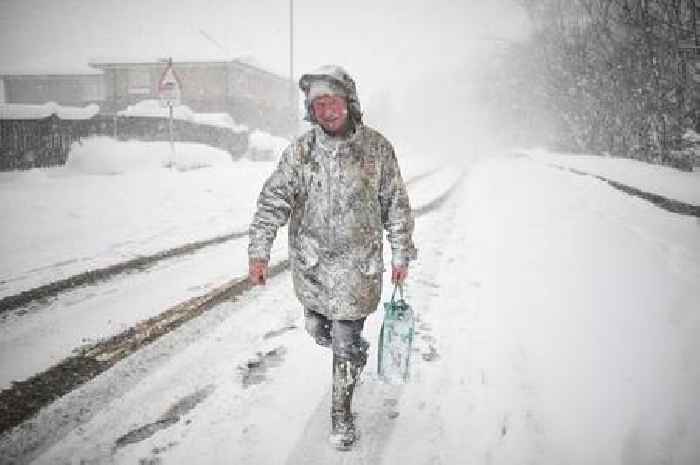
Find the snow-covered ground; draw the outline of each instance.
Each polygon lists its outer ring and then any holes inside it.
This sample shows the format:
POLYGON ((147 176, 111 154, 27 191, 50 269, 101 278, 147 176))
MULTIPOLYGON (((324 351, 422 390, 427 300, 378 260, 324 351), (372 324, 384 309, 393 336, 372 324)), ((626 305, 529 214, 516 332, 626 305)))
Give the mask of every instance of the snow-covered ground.
MULTIPOLYGON (((294 298, 288 272, 234 301, 224 303, 167 335, 43 410, 31 429, 0 439, 0 450, 20 445, 30 434, 51 438, 51 448, 40 447, 32 456, 36 464, 114 463, 387 464, 526 463, 549 464, 698 464, 700 460, 700 345, 696 336, 700 330, 700 225, 696 218, 670 213, 623 193, 598 180, 551 168, 536 157, 499 156, 470 163, 462 187, 439 209, 418 218, 415 239, 420 252, 410 274, 406 295, 420 316, 411 383, 398 387, 381 385, 373 374, 380 313, 367 319, 366 334, 374 349, 355 403, 361 437, 354 451, 339 454, 327 445, 330 374, 330 353, 314 345, 303 329, 302 309, 294 298)), ((120 309, 138 319, 145 308, 167 305, 162 296, 190 285, 181 275, 202 276, 196 293, 220 279, 245 273, 244 240, 227 250, 212 249, 195 259, 183 257, 143 275, 101 287, 93 309, 120 309), (139 289, 129 292, 131 279, 139 289)), ((160 192, 179 186, 202 199, 203 185, 222 185, 200 209, 170 209, 173 218, 215 218, 224 192, 237 168, 252 168, 233 197, 248 209, 227 217, 228 228, 236 220, 247 223, 259 184, 273 165, 243 163, 184 172, 159 172, 150 185, 134 190, 131 173, 97 179, 123 178, 125 205, 133 205, 160 192), (186 178, 201 174, 198 183, 186 178)), ((79 301, 25 315, 38 331, 26 331, 27 347, 41 348, 42 328, 86 314, 72 311, 79 301)), ((416 183, 410 189, 415 208, 442 193, 462 167, 455 166, 416 183)), ((626 178, 626 183, 641 189, 672 188, 679 180, 661 169, 653 178, 626 178)), ((137 232, 158 231, 159 216, 142 214, 140 228, 122 231, 121 241, 137 232)), ((401 160, 405 178, 424 172, 430 163, 409 158, 401 160)), ((285 256, 284 239, 278 239, 275 260, 285 256)), ((551 156, 551 162, 562 165, 572 158, 551 156)), ((59 224, 72 218, 65 211, 55 217, 59 224)), ((86 289, 73 300, 96 298, 86 289)), ((19 316, 0 324, 23 325, 19 316)), ((7 342, 13 330, 0 335, 7 342)), ((390 289, 385 275, 385 299, 390 289)))

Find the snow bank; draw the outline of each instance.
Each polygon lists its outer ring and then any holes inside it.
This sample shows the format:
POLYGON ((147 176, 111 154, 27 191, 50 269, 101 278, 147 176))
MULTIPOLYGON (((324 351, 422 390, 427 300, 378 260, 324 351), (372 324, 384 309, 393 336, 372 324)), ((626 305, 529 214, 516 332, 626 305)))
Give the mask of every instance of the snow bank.
POLYGON ((0 119, 13 120, 22 120, 43 119, 55 114, 61 119, 68 120, 80 120, 89 119, 95 116, 99 111, 99 106, 95 104, 90 104, 84 107, 64 106, 58 104, 54 102, 49 102, 42 105, 16 104, 0 104, 0 119))
POLYGON ((80 174, 113 175, 157 169, 174 165, 178 170, 183 171, 223 164, 231 163, 231 157, 227 152, 201 144, 191 143, 176 143, 174 157, 171 152, 170 143, 163 142, 118 141, 108 137, 100 136, 86 139, 81 143, 75 142, 72 146, 65 166, 67 171, 80 174))
POLYGON ((256 129, 249 134, 249 144, 248 157, 254 160, 271 160, 279 158, 282 152, 290 143, 287 139, 280 137, 273 136, 263 131, 256 129))

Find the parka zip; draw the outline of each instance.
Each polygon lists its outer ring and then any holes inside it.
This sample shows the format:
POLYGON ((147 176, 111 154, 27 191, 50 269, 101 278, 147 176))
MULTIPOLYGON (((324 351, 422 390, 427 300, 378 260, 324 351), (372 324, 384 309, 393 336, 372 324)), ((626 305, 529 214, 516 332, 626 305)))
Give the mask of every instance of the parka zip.
MULTIPOLYGON (((336 148, 327 159, 327 167, 326 171, 327 175, 327 183, 328 200, 327 204, 329 209, 327 217, 327 222, 328 240, 327 245, 328 255, 330 255, 334 246, 334 236, 332 228, 332 223, 333 209, 331 187, 333 178, 332 167, 332 159, 335 155, 336 148)), ((327 296, 327 306, 329 312, 332 316, 335 310, 331 304, 332 297, 330 292, 327 296)), ((334 283, 333 280, 334 276, 331 274, 331 282, 327 289, 332 292, 334 283)))

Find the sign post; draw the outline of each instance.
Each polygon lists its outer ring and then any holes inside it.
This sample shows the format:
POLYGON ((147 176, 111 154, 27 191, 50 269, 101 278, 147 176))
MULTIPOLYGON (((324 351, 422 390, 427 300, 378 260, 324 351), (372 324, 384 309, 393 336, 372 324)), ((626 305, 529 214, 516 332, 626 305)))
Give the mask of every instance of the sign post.
POLYGON ((181 83, 174 70, 172 64, 172 58, 169 58, 167 66, 158 83, 158 94, 161 100, 161 105, 169 108, 169 136, 172 158, 169 164, 172 168, 174 164, 175 154, 173 127, 173 112, 174 106, 180 105, 181 95, 181 83))

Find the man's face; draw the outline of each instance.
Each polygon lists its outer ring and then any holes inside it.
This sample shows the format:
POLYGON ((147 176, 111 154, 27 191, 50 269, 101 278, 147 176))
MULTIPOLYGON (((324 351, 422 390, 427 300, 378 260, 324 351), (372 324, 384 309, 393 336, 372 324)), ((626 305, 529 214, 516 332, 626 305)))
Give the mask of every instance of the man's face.
POLYGON ((321 95, 313 100, 311 105, 316 119, 321 126, 329 133, 333 135, 339 135, 344 132, 348 118, 348 110, 347 101, 345 97, 333 95, 321 95))

